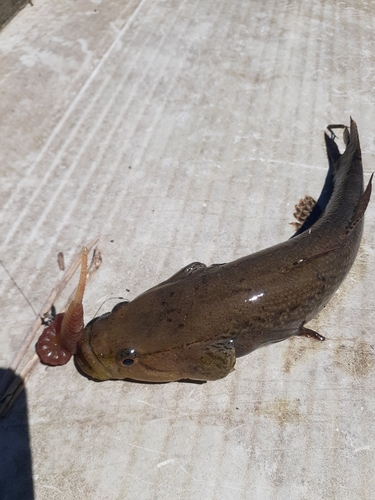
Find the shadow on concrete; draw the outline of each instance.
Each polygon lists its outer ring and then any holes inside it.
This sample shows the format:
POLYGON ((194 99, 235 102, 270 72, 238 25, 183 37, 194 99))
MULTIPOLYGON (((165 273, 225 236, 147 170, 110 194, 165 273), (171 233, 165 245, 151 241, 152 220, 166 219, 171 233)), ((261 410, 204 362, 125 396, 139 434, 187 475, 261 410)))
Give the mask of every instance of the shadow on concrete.
MULTIPOLYGON (((15 404, 6 416, 0 419, 0 496, 1 500, 34 500, 34 494, 32 472, 32 462, 29 435, 27 399, 26 390, 24 390, 18 398, 15 404)), ((0 381, 2 378, 5 370, 0 367, 0 381)))

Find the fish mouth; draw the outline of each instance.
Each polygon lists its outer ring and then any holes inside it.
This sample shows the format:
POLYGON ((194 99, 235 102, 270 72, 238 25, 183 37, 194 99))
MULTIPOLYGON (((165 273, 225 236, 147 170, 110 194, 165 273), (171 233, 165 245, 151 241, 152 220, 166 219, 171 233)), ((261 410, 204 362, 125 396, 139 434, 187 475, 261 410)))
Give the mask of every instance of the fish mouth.
POLYGON ((75 365, 77 369, 80 373, 88 378, 96 381, 100 381, 107 380, 112 378, 100 360, 97 356, 93 351, 90 342, 89 332, 85 331, 84 336, 76 354, 74 355, 74 359, 75 365))

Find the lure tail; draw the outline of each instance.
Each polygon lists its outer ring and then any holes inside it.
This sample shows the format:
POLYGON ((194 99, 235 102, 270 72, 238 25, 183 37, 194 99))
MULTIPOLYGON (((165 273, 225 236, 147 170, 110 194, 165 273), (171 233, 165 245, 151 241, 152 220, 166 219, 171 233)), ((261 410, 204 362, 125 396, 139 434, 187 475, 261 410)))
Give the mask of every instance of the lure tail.
POLYGON ((46 327, 40 336, 37 343, 36 350, 42 362, 53 366, 66 364, 77 351, 77 347, 78 343, 82 338, 84 328, 83 315, 83 308, 82 301, 86 283, 87 267, 87 259, 88 249, 84 247, 81 254, 81 269, 80 278, 75 297, 69 305, 66 313, 61 313, 57 315, 52 323, 46 327))

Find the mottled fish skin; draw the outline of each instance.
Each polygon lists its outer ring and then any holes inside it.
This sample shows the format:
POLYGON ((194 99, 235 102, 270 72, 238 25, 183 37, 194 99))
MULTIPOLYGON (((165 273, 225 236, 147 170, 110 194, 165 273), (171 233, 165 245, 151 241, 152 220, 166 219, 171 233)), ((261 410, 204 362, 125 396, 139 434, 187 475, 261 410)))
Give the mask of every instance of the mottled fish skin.
POLYGON ((371 194, 371 181, 363 193, 363 172, 359 139, 356 124, 351 119, 350 132, 345 128, 346 150, 340 153, 333 139, 326 134, 325 139, 330 169, 321 197, 320 212, 304 224, 290 240, 226 264, 215 264, 208 267, 200 263, 192 263, 167 280, 145 292, 132 301, 118 304, 111 313, 95 319, 86 326, 83 339, 75 356, 76 366, 86 375, 96 380, 125 379, 153 382, 165 382, 182 379, 201 380, 214 380, 224 377, 233 370, 236 358, 245 355, 262 346, 283 340, 295 335, 307 335, 322 339, 319 335, 303 326, 322 310, 347 275, 357 255, 363 230, 364 214, 371 194))

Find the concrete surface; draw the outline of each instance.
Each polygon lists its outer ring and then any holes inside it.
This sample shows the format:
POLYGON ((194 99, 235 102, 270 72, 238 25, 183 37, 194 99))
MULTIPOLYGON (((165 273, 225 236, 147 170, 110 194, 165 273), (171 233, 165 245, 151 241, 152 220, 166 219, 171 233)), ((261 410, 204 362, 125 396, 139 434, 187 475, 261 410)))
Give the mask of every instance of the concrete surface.
MULTIPOLYGON (((304 194, 319 195, 327 167, 322 131, 328 123, 348 123, 351 114, 359 126, 366 180, 374 169, 375 141, 375 29, 374 3, 361 1, 326 2, 250 1, 84 0, 55 2, 39 0, 26 8, 0 32, 1 149, 0 154, 0 259, 37 311, 61 276, 55 258, 63 250, 67 264, 81 246, 99 234, 104 263, 90 282, 85 299, 86 319, 91 319, 106 298, 120 296, 132 298, 192 261, 226 262, 290 237, 293 206, 304 194)), ((372 499, 375 486, 375 438, 374 277, 374 200, 368 208, 363 243, 350 276, 311 327, 328 337, 325 343, 296 338, 253 353, 237 362, 236 371, 223 380, 200 385, 181 383, 154 385, 119 382, 94 383, 79 375, 72 363, 58 369, 37 366, 27 386, 27 405, 21 401, 7 419, 0 423, 3 455, 2 495, 11 499, 230 499, 372 499), (26 482, 28 466, 18 468, 25 481, 23 494, 10 478, 17 464, 4 436, 19 427, 31 454, 32 478, 26 482)), ((7 368, 35 314, 4 269, 0 266, 1 341, 0 366, 7 368)), ((61 307, 71 290, 67 290, 55 306, 61 307)), ((101 313, 112 308, 114 300, 101 307, 101 313)))

